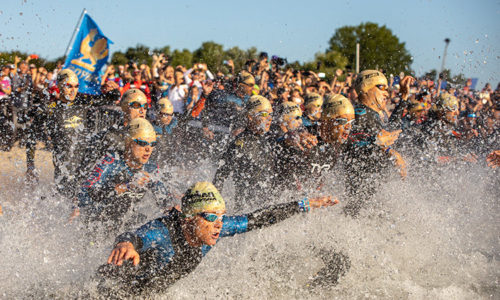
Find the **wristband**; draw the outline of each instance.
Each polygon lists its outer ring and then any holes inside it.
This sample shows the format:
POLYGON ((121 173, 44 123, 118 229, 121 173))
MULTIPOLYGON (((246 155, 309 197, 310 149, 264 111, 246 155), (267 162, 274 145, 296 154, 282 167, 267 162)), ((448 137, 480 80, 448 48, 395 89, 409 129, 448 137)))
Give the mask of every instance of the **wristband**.
POLYGON ((304 199, 298 202, 299 208, 299 210, 305 212, 309 212, 310 210, 310 206, 308 198, 304 198, 304 199))
POLYGON ((390 150, 392 150, 391 146, 390 148, 389 146, 385 151, 386 154, 389 154, 390 150))

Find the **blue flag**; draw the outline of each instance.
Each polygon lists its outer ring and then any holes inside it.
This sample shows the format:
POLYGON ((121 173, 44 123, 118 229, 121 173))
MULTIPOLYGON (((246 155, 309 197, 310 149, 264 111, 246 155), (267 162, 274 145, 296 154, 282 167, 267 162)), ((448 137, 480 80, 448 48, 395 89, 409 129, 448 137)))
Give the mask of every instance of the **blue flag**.
POLYGON ((82 20, 79 30, 72 47, 71 51, 67 57, 65 63, 64 68, 69 68, 75 72, 79 79, 79 92, 87 94, 96 95, 101 94, 100 90, 101 82, 101 68, 107 63, 109 55, 109 44, 113 42, 105 36, 91 17, 85 14, 82 20))

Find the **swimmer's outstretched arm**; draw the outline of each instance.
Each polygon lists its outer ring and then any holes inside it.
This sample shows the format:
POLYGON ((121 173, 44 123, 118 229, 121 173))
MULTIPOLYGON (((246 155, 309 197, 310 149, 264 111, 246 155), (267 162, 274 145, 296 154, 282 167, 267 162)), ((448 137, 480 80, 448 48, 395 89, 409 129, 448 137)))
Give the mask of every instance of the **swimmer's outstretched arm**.
POLYGON ((301 212, 307 212, 313 209, 324 207, 332 206, 338 203, 338 199, 334 199, 330 196, 324 196, 326 197, 321 197, 306 199, 296 202, 292 202, 274 205, 263 208, 248 214, 237 216, 228 216, 223 218, 223 227, 220 234, 221 237, 228 236, 232 236, 236 234, 243 233, 248 231, 273 225, 301 212))

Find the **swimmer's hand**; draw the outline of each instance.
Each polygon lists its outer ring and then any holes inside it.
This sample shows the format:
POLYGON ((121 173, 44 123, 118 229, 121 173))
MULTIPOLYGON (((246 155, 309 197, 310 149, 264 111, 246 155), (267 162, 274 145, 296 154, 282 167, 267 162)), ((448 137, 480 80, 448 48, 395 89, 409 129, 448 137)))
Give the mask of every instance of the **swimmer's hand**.
POLYGON ((309 199, 309 204, 312 209, 320 208, 323 207, 327 207, 335 205, 339 203, 339 201, 331 196, 324 196, 320 197, 317 197, 309 199))
POLYGON ((293 133, 285 139, 285 143, 289 146, 294 147, 299 150, 304 151, 308 149, 312 149, 313 147, 317 145, 318 141, 317 142, 317 137, 304 130, 302 131, 293 133))
POLYGON ((403 157, 396 151, 392 149, 388 149, 388 153, 393 160, 394 158, 394 162, 395 166, 399 169, 400 174, 403 179, 407 177, 407 166, 405 161, 403 157))
POLYGON ((75 218, 76 218, 80 215, 80 211, 79 208, 75 208, 72 212, 68 220, 68 224, 71 224, 75 218))
POLYGON ((214 138, 214 134, 211 130, 206 127, 205 127, 201 130, 203 131, 203 135, 206 139, 213 140, 214 138))
POLYGON ((118 266, 122 265, 124 260, 132 260, 134 267, 138 265, 140 261, 140 257, 138 253, 134 248, 133 244, 129 242, 122 242, 118 243, 112 251, 107 261, 108 264, 113 264, 118 266))
POLYGON ((405 101, 409 98, 410 93, 410 89, 411 85, 415 82, 415 78, 414 78, 410 76, 406 76, 401 80, 400 87, 400 91, 402 100, 405 101))
POLYGON ((492 152, 488 155, 486 160, 489 167, 494 168, 500 167, 500 150, 497 150, 492 152))
POLYGON ((381 131, 377 134, 375 144, 376 144, 383 147, 389 147, 398 139, 399 135, 402 131, 402 130, 391 131, 387 131, 383 129, 381 129, 381 131))

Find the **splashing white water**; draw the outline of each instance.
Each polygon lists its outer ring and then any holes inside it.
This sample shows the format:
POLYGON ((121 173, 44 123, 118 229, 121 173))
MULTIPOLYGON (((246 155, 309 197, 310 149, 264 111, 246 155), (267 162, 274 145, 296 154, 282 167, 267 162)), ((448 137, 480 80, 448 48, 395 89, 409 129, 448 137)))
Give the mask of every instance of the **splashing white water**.
MULTIPOLYGON (((194 272, 178 282, 164 295, 156 295, 159 299, 204 297, 209 298, 324 298, 351 299, 355 298, 430 299, 498 299, 500 295, 498 286, 499 270, 499 175, 480 166, 464 166, 454 168, 443 168, 412 175, 404 182, 394 179, 382 187, 374 199, 375 204, 362 212, 361 216, 355 219, 343 215, 340 205, 306 215, 296 216, 277 225, 231 238, 222 239, 194 272), (319 253, 340 251, 348 255, 352 266, 338 285, 312 289, 306 288, 308 281, 323 265, 319 253)), ((77 224, 65 225, 72 206, 67 201, 53 195, 48 187, 23 192, 24 185, 20 181, 5 187, 10 198, 4 200, 6 213, 0 220, 0 291, 1 298, 23 298, 34 295, 38 298, 75 298, 85 292, 92 292, 91 276, 98 266, 105 261, 115 238, 101 239, 90 235, 77 224)), ((210 179, 214 169, 203 163, 195 173, 177 172, 174 183, 180 190, 197 180, 210 179)), ((341 190, 342 181, 337 181, 332 190, 341 190)), ((286 196, 270 203, 289 201, 286 196)), ((231 194, 231 187, 224 192, 231 194)), ((151 210, 151 216, 159 213, 151 210)))

